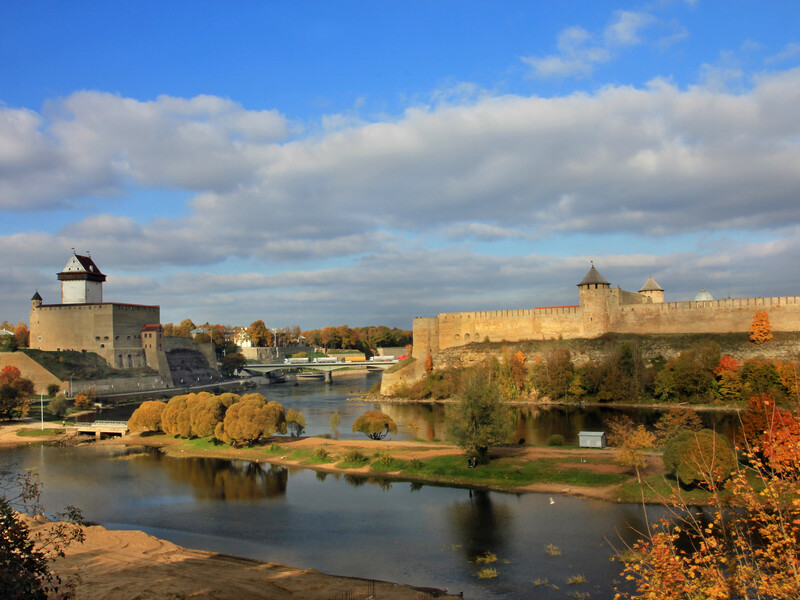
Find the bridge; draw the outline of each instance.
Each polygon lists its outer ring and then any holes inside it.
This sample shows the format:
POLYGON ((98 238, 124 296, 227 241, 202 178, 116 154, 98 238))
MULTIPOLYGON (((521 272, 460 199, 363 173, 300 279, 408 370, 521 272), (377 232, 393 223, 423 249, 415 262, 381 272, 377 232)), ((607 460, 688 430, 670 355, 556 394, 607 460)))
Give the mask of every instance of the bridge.
POLYGON ((127 435, 129 431, 126 421, 104 421, 98 420, 98 421, 83 423, 78 423, 73 427, 66 428, 70 431, 79 434, 94 434, 97 440, 102 439, 104 435, 109 436, 115 435, 120 437, 127 435))
POLYGON ((284 362, 266 363, 248 363, 241 368, 253 374, 267 374, 279 371, 315 371, 324 373, 324 378, 326 382, 332 382, 332 374, 334 371, 357 368, 372 370, 384 370, 399 362, 396 358, 391 360, 367 361, 336 362, 316 363, 311 362, 305 363, 288 363, 284 362))

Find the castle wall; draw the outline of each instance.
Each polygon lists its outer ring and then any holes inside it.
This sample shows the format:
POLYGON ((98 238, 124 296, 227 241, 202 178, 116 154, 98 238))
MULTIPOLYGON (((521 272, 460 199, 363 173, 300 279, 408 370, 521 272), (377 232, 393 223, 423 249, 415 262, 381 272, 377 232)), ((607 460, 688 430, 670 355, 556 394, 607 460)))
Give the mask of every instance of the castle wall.
POLYGON ((414 357, 423 360, 429 350, 434 355, 441 350, 487 339, 494 342, 503 341, 542 340, 598 337, 606 333, 657 334, 748 332, 756 311, 763 310, 768 313, 772 329, 776 331, 800 331, 800 297, 772 297, 683 302, 654 303, 646 295, 600 286, 579 290, 580 306, 497 311, 454 313, 442 313, 436 318, 418 318, 414 320, 414 357))
POLYGON ((96 352, 115 368, 143 367, 147 364, 141 337, 141 330, 144 324, 160 322, 160 308, 156 306, 108 303, 94 303, 90 304, 42 305, 32 307, 30 322, 30 347, 48 351, 71 350, 96 352))
MULTIPOLYGON (((0 369, 10 366, 16 366, 20 371, 22 377, 29 379, 34 383, 34 394, 46 394, 48 385, 55 384, 60 386, 63 391, 67 390, 69 384, 61 381, 57 377, 34 360, 22 352, 4 352, 0 354, 0 369)), ((30 402, 34 402, 33 397, 30 402)))
POLYGON ((771 326, 774 331, 800 331, 800 297, 767 297, 761 298, 730 299, 707 301, 673 302, 621 307, 612 317, 610 330, 619 333, 719 333, 748 331, 756 312, 762 310, 768 313, 771 326))

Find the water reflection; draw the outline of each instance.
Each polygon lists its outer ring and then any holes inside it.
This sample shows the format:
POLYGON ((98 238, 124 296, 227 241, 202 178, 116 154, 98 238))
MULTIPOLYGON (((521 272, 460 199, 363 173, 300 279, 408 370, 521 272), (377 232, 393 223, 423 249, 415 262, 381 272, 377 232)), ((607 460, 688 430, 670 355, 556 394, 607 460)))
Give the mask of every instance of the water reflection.
POLYGON ((489 492, 468 490, 469 498, 463 501, 450 503, 447 507, 447 514, 448 520, 456 535, 461 541, 461 547, 467 560, 473 560, 478 556, 490 552, 497 554, 502 554, 506 546, 506 537, 513 521, 511 512, 507 504, 495 504, 489 492))
POLYGON ((288 469, 276 465, 262 464, 246 461, 232 461, 217 459, 175 459, 165 458, 161 462, 169 478, 176 481, 191 484, 195 499, 231 500, 251 500, 285 496, 289 475, 288 469))

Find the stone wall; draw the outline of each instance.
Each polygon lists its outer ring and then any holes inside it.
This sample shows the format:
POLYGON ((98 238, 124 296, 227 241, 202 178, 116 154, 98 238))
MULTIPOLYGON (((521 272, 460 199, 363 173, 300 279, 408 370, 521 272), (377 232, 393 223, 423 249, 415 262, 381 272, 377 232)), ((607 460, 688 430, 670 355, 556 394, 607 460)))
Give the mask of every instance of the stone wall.
POLYGON ((145 354, 142 347, 141 332, 143 325, 160 322, 160 308, 156 306, 108 303, 95 303, 91 304, 43 305, 32 307, 30 319, 30 348, 50 351, 71 350, 96 352, 115 368, 141 367, 146 365, 145 354))

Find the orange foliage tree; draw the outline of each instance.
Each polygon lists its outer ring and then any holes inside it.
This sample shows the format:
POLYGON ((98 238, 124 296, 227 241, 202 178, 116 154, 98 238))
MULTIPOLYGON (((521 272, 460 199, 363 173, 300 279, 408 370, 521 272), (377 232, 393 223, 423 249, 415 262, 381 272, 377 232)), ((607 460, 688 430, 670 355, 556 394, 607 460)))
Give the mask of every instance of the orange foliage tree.
POLYGON ((433 369, 433 363, 432 356, 430 352, 428 352, 425 359, 424 368, 426 372, 431 372, 433 369))
POLYGON ((750 340, 757 344, 762 344, 772 339, 773 339, 772 329, 770 323, 768 313, 765 311, 757 311, 751 324, 750 329, 750 340))
POLYGON ((22 377, 21 372, 18 368, 12 365, 8 365, 0 371, 0 419, 25 416, 28 412, 29 406, 28 398, 33 393, 34 389, 32 381, 26 378, 22 377))

